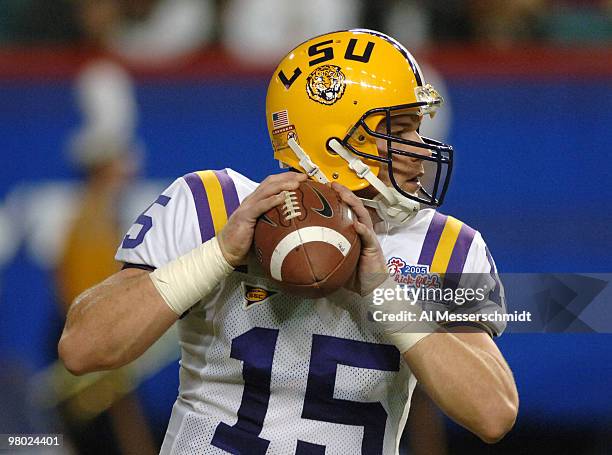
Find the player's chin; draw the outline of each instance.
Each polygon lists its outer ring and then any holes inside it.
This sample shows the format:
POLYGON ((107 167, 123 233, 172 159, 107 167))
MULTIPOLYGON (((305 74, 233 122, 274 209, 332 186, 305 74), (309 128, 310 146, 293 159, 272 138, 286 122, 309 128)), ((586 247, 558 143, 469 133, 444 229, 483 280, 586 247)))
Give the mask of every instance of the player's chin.
POLYGON ((416 196, 421 186, 419 181, 417 180, 415 181, 413 180, 405 182, 401 187, 402 189, 403 190, 408 193, 416 196))

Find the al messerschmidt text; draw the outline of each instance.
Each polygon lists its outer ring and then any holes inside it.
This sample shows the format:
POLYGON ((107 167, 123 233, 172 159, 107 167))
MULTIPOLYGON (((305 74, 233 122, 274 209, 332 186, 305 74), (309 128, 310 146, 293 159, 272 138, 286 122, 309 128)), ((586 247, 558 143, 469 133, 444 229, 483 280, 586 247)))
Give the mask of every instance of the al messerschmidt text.
POLYGON ((455 313, 447 311, 437 310, 423 311, 418 314, 412 311, 404 310, 397 313, 387 313, 381 310, 377 310, 372 313, 374 320, 378 322, 382 322, 386 321, 393 322, 503 322, 531 322, 531 312, 525 311, 520 312, 516 311, 509 313, 455 313))

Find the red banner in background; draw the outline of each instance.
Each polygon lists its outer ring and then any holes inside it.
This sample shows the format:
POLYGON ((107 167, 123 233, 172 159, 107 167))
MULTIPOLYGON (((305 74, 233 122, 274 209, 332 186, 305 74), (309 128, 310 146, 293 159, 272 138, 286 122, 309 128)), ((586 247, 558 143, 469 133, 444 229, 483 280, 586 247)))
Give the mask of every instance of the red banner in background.
MULTIPOLYGON (((457 45, 429 49, 417 52, 416 56, 434 66, 448 78, 473 79, 505 77, 535 79, 549 78, 558 79, 610 79, 612 75, 612 47, 558 47, 529 45, 501 49, 488 46, 461 46, 457 45)), ((116 60, 121 60, 113 55, 105 55, 89 48, 53 47, 37 48, 0 48, 0 79, 33 79, 37 80, 62 79, 73 76, 82 65, 95 58, 104 57, 116 60)), ((214 47, 159 66, 136 65, 122 61, 138 78, 153 79, 217 79, 262 77, 267 79, 274 68, 267 66, 252 66, 241 62, 220 49, 214 47)))

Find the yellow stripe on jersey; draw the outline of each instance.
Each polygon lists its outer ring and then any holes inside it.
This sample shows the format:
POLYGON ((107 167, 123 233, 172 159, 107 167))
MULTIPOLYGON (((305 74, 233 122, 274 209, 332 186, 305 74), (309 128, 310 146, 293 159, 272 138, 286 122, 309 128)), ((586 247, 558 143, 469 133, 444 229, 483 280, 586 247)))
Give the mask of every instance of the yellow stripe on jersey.
POLYGON ((215 233, 215 235, 219 233, 226 223, 228 218, 223 194, 220 182, 214 172, 210 170, 205 171, 200 171, 196 173, 201 179, 206 191, 207 196, 215 233))
POLYGON ((430 268, 430 272, 444 274, 446 271, 455 245, 457 241, 463 223, 455 218, 448 216, 437 246, 434 255, 430 268))

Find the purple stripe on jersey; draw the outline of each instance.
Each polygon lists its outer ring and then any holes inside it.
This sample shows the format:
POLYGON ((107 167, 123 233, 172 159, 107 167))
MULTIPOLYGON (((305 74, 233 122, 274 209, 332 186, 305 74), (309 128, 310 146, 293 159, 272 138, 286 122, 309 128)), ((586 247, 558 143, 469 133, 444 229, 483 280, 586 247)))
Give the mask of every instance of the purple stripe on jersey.
POLYGON ((201 179, 197 173, 191 173, 184 176, 185 180, 192 192, 197 213, 202 243, 203 243, 215 236, 213 221, 208 201, 207 194, 201 179))
POLYGON ((423 242, 422 248, 418 262, 421 265, 431 265, 438 244, 448 216, 435 212, 429 226, 423 242))
POLYGON ((220 171, 214 171, 215 174, 220 183, 224 200, 227 216, 228 217, 236 210, 240 203, 236 189, 235 184, 225 169, 220 171))
POLYGON ((475 230, 465 224, 463 224, 461 228, 456 242, 453 249, 447 268, 447 273, 462 273, 472 242, 476 233, 475 230))
POLYGON ((463 223, 452 251, 447 268, 444 283, 444 288, 457 289, 466 260, 473 240, 476 233, 476 231, 463 223))

